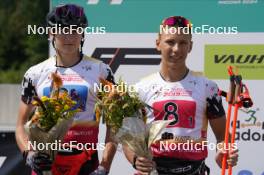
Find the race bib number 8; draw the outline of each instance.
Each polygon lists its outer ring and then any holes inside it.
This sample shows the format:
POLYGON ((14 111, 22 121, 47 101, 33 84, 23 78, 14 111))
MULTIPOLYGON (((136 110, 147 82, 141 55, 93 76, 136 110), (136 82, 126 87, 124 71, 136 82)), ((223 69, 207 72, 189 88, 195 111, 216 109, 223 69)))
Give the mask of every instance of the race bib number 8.
POLYGON ((153 103, 153 108, 157 110, 154 110, 155 121, 156 120, 172 120, 172 122, 166 127, 173 127, 190 128, 194 128, 195 126, 195 118, 196 104, 194 101, 174 100, 164 100, 166 101, 161 101, 153 103))

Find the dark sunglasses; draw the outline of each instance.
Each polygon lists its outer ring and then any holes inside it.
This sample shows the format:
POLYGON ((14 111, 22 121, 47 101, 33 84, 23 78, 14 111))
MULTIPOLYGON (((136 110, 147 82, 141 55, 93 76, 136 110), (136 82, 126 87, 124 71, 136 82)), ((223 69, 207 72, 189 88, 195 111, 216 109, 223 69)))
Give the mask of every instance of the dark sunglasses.
POLYGON ((84 11, 83 8, 73 4, 66 4, 68 5, 64 5, 57 7, 56 8, 55 14, 60 17, 65 18, 69 16, 71 14, 72 17, 75 18, 80 18, 84 15, 84 11))
POLYGON ((179 27, 187 27, 191 28, 192 27, 192 23, 188 20, 185 18, 181 16, 173 16, 169 17, 163 20, 162 23, 163 26, 167 26, 174 27, 172 26, 179 27))

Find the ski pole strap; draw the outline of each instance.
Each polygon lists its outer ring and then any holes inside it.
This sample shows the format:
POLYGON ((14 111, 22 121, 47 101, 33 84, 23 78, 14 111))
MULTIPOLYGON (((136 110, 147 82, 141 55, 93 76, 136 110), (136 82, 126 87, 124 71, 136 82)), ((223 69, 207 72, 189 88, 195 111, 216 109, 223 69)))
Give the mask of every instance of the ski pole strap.
POLYGON ((234 100, 235 92, 235 75, 230 75, 230 82, 229 91, 227 97, 227 101, 229 104, 233 104, 234 100))
POLYGON ((240 102, 239 97, 241 93, 242 89, 242 76, 241 75, 237 75, 236 77, 235 75, 235 98, 233 102, 235 102, 233 104, 239 103, 240 102))

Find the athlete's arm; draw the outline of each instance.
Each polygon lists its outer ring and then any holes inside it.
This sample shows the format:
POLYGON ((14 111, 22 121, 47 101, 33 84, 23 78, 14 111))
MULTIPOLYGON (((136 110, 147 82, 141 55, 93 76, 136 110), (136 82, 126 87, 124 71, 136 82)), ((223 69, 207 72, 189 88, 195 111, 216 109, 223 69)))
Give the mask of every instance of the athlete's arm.
POLYGON ((117 143, 110 137, 110 129, 108 126, 107 128, 105 142, 105 149, 104 149, 101 163, 101 167, 102 165, 106 170, 108 173, 110 170, 111 164, 113 159, 116 152, 117 147, 117 143))
MULTIPOLYGON (((223 116, 218 118, 209 120, 210 124, 211 127, 213 131, 217 141, 217 144, 224 143, 225 134, 225 130, 226 120, 225 116, 223 116)), ((234 147, 232 145, 229 151, 227 151, 223 149, 215 150, 217 151, 216 154, 215 158, 216 162, 221 169, 222 166, 222 160, 225 153, 228 152, 228 155, 227 164, 233 166, 237 165, 238 157, 238 149, 237 149, 234 147)))
MULTIPOLYGON (((213 131, 217 141, 217 145, 222 144, 223 148, 227 147, 223 144, 225 139, 225 135, 226 121, 225 112, 222 104, 222 100, 220 96, 218 94, 217 86, 215 86, 214 90, 215 90, 212 94, 211 93, 207 99, 206 98, 207 103, 207 107, 206 111, 208 120, 209 118, 210 125, 213 131)), ((237 165, 238 157, 238 149, 233 147, 231 144, 231 148, 228 150, 221 149, 217 149, 215 160, 219 167, 221 168, 222 164, 222 160, 225 153, 227 152, 228 154, 227 164, 233 166, 237 165)))
POLYGON ((225 130, 226 120, 225 116, 223 116, 218 118, 212 119, 210 119, 209 122, 214 134, 216 138, 217 143, 220 143, 224 141, 225 135, 225 130))
POLYGON ((25 131, 24 126, 27 121, 29 116, 33 110, 34 109, 33 105, 29 104, 26 104, 21 100, 19 107, 19 112, 17 122, 15 136, 16 134, 16 141, 18 146, 21 151, 22 152, 29 149, 28 146, 28 137, 25 131))

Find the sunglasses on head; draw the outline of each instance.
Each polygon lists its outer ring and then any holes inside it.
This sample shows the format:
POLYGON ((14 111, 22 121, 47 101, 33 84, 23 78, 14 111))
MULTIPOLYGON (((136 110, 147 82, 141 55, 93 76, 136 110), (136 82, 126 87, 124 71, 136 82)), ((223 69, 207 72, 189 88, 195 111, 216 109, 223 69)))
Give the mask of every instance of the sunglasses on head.
POLYGON ((163 20, 162 23, 163 26, 167 26, 174 27, 172 26, 179 27, 187 27, 191 28, 192 27, 192 23, 188 20, 185 18, 181 16, 173 16, 169 17, 163 20))
POLYGON ((80 18, 84 15, 84 11, 83 8, 73 4, 66 4, 68 5, 64 5, 57 7, 55 12, 57 16, 64 18, 69 17, 67 16, 71 15, 71 17, 76 18, 80 18))

